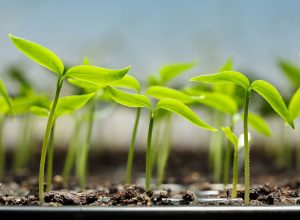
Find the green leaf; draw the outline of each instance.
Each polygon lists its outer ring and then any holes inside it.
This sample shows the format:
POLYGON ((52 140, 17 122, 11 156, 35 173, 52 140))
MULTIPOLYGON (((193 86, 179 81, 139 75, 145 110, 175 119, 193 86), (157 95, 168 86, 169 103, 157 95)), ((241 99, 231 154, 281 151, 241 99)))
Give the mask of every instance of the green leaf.
POLYGON ((278 63, 279 66, 283 73, 287 76, 290 81, 295 87, 299 87, 300 85, 300 68, 299 68, 295 65, 289 62, 284 60, 280 60, 278 63))
POLYGON ((219 72, 228 71, 232 71, 233 69, 233 59, 231 58, 229 58, 219 70, 219 72))
MULTIPOLYGON (((225 94, 231 96, 233 96, 235 92, 236 86, 236 85, 229 83, 225 83, 227 84, 214 84, 212 88, 214 92, 217 92, 225 94)), ((233 62, 232 58, 229 58, 225 63, 219 70, 219 72, 228 71, 232 71, 233 69, 233 62)))
POLYGON ((80 80, 69 78, 66 80, 71 84, 80 88, 84 89, 87 93, 96 92, 101 89, 105 88, 106 86, 105 84, 99 85, 101 84, 95 84, 91 82, 88 82, 80 80))
POLYGON ((267 136, 271 136, 271 130, 270 128, 264 119, 258 115, 257 115, 253 113, 249 113, 248 116, 248 121, 250 126, 258 132, 262 134, 267 136))
POLYGON ((29 112, 30 112, 30 108, 33 106, 48 107, 50 106, 50 101, 44 96, 39 96, 32 94, 33 95, 23 96, 12 99, 12 105, 15 111, 16 116, 17 115, 25 114, 29 112))
POLYGON ((110 86, 108 86, 107 89, 109 92, 112 99, 116 102, 122 105, 129 107, 145 107, 151 109, 152 109, 150 102, 150 100, 145 95, 135 94, 130 94, 117 89, 110 86))
POLYGON ((191 103, 195 101, 190 96, 183 92, 170 88, 162 86, 151 86, 146 90, 145 94, 153 97, 157 99, 168 98, 170 98, 178 100, 184 103, 191 103))
POLYGON ((183 103, 175 99, 168 98, 164 98, 164 99, 159 100, 156 106, 156 110, 161 109, 167 110, 175 113, 183 117, 189 121, 193 124, 201 128, 207 129, 212 131, 216 131, 218 130, 201 120, 198 115, 187 106, 183 103))
POLYGON ((3 97, 0 97, 0 114, 7 114, 8 113, 10 109, 7 103, 3 97))
POLYGON ((77 110, 83 107, 95 94, 96 93, 89 93, 91 94, 80 95, 64 96, 66 97, 59 98, 55 115, 57 117, 64 115, 71 114, 77 110))
POLYGON ((194 81, 204 83, 218 84, 221 83, 233 83, 237 85, 241 86, 246 90, 247 90, 250 84, 250 83, 247 77, 241 73, 240 72, 230 71, 224 71, 222 72, 216 73, 214 74, 204 75, 191 78, 190 81, 194 81))
POLYGON ((9 108, 12 113, 14 114, 14 110, 12 105, 11 100, 5 87, 4 82, 3 84, 2 80, 0 80, 0 93, 2 97, 3 97, 9 108))
POLYGON ((194 100, 198 102, 211 107, 221 112, 227 113, 231 115, 235 114, 238 110, 238 106, 235 100, 233 99, 229 96, 221 93, 213 92, 202 92, 202 95, 197 97, 193 97, 194 100))
POLYGON ((233 133, 229 127, 223 127, 220 129, 222 129, 225 134, 225 135, 229 141, 233 144, 235 148, 238 146, 238 137, 233 133))
POLYGON ((256 80, 251 84, 251 88, 259 94, 268 102, 275 112, 279 114, 285 122, 286 121, 293 128, 294 128, 294 124, 289 112, 280 94, 276 88, 271 84, 263 80, 256 80))
POLYGON ((121 88, 132 89, 139 93, 140 93, 140 84, 138 80, 134 77, 128 74, 126 75, 121 79, 112 83, 111 85, 115 87, 121 88))
POLYGON ((288 107, 290 113, 293 121, 294 120, 300 115, 300 87, 294 94, 291 99, 288 107))
POLYGON ((11 34, 8 35, 16 47, 28 57, 42 66, 59 75, 62 75, 64 71, 64 66, 62 61, 53 52, 46 48, 36 43, 26 40, 22 38, 16 37, 11 34))
POLYGON ((188 63, 180 63, 172 64, 164 66, 160 69, 159 73, 164 84, 168 82, 177 76, 181 74, 195 66, 198 65, 198 61, 196 60, 193 61, 188 63))
POLYGON ((46 107, 36 106, 31 106, 29 110, 35 115, 41 117, 48 117, 50 113, 49 109, 45 108, 46 107))
POLYGON ((71 68, 66 72, 65 77, 68 77, 74 79, 83 81, 87 83, 95 84, 100 86, 109 85, 125 76, 131 67, 129 66, 123 69, 108 69, 100 67, 85 65, 79 65, 81 66, 76 66, 71 68))
POLYGON ((82 63, 84 65, 90 65, 90 62, 88 58, 86 57, 85 57, 82 63))

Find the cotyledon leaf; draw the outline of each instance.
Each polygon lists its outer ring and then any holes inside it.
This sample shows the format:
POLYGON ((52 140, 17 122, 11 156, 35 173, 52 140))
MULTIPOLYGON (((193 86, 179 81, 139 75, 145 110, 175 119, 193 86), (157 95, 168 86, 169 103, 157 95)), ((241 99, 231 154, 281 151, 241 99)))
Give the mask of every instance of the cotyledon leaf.
POLYGON ((35 115, 41 117, 48 117, 50 112, 49 109, 45 108, 46 107, 36 106, 31 106, 29 110, 35 115))
POLYGON ((194 102, 193 98, 185 93, 174 89, 163 86, 151 86, 146 90, 145 94, 155 98, 158 99, 167 98, 171 98, 176 99, 186 104, 194 102))
POLYGON ((271 130, 270 128, 264 119, 258 115, 253 113, 249 113, 248 116, 248 121, 250 126, 257 131, 262 134, 267 135, 265 136, 270 136, 271 134, 271 130))
POLYGON ((198 115, 187 106, 183 103, 175 99, 168 98, 164 98, 164 99, 159 100, 156 106, 156 110, 161 109, 167 110, 175 113, 181 116, 193 124, 201 128, 207 129, 211 131, 217 131, 217 129, 204 122, 198 115))
POLYGON ((111 86, 117 87, 119 88, 123 88, 135 90, 136 92, 140 93, 140 84, 138 80, 134 77, 128 74, 127 74, 122 78, 112 83, 111 86))
POLYGON ((271 84, 263 80, 255 80, 251 85, 251 89, 255 91, 260 95, 268 102, 275 112, 279 114, 280 117, 285 121, 293 128, 294 128, 294 124, 289 112, 280 94, 276 88, 271 84))
POLYGON ((150 101, 147 96, 138 94, 131 94, 127 93, 115 88, 108 86, 107 89, 110 94, 111 98, 116 102, 122 105, 129 107, 145 107, 151 109, 152 109, 150 102, 150 101))
POLYGON ((215 74, 203 75, 191 78, 190 81, 194 81, 204 83, 209 83, 213 84, 218 83, 233 83, 243 87, 246 91, 247 90, 250 84, 249 79, 243 74, 239 72, 233 71, 222 71, 224 72, 213 73, 215 74))
POLYGON ((83 81, 89 83, 100 85, 100 86, 105 85, 109 85, 125 76, 130 69, 131 67, 129 66, 123 69, 110 69, 99 67, 87 65, 82 65, 78 66, 72 67, 65 72, 65 77, 68 77, 74 79, 83 81))
POLYGON ((159 73, 164 84, 171 80, 177 76, 197 65, 199 63, 198 60, 194 60, 194 61, 187 63, 177 63, 163 66, 159 71, 159 73))
POLYGON ((36 43, 14 36, 11 34, 8 35, 16 47, 18 49, 22 52, 28 57, 42 66, 59 75, 62 75, 64 71, 64 67, 63 63, 57 55, 50 50, 36 43))
POLYGON ((12 113, 14 114, 14 111, 11 100, 5 87, 4 82, 3 84, 2 80, 0 80, 0 93, 2 97, 3 97, 9 108, 12 113))
POLYGON ((67 96, 59 98, 56 111, 55 113, 55 117, 58 117, 64 115, 70 114, 83 107, 95 94, 96 93, 92 93, 88 94, 82 95, 77 95, 67 96))
POLYGON ((289 62, 284 60, 280 60, 278 63, 278 64, 282 71, 288 78, 292 84, 296 87, 299 87, 300 85, 300 68, 289 62))
POLYGON ((233 133, 229 127, 223 127, 220 129, 222 129, 226 136, 229 141, 233 144, 236 149, 238 145, 238 137, 233 133))
POLYGON ((235 100, 233 99, 229 96, 221 93, 213 92, 202 92, 202 95, 201 95, 197 97, 193 97, 194 101, 211 107, 221 112, 223 112, 231 115, 235 114, 238 110, 238 106, 235 100))
POLYGON ((290 113, 293 120, 295 120, 300 114, 300 87, 294 94, 291 99, 288 107, 290 113))

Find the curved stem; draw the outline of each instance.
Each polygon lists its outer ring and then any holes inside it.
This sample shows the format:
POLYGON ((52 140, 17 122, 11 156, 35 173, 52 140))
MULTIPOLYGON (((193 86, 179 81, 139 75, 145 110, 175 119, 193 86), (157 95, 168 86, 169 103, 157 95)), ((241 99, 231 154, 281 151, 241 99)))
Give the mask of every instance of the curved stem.
POLYGON ((39 173, 39 198, 40 202, 44 202, 44 179, 45 165, 47 150, 47 146, 49 141, 51 130, 55 116, 55 113, 59 96, 63 83, 63 78, 61 75, 58 79, 56 89, 55 95, 48 119, 42 145, 40 162, 39 173))
POLYGON ((96 107, 96 99, 97 98, 93 97, 90 103, 89 115, 88 116, 87 134, 86 139, 84 143, 82 151, 82 155, 79 166, 80 166, 79 171, 79 180, 81 189, 86 189, 87 169, 88 153, 90 145, 92 133, 94 117, 94 115, 96 107))
POLYGON ((79 130, 80 124, 81 121, 76 118, 75 120, 75 124, 69 147, 68 146, 68 150, 65 162, 62 175, 63 179, 63 183, 64 187, 66 187, 68 183, 68 181, 72 167, 74 163, 76 154, 78 138, 79 134, 79 130))
POLYGON ((152 135, 153 127, 154 123, 155 113, 151 111, 150 114, 150 119, 148 131, 147 145, 146 154, 146 181, 145 185, 146 191, 150 191, 151 175, 151 169, 152 151, 151 147, 152 139, 152 135))
POLYGON ((244 145, 245 151, 244 170, 245 168, 244 176, 245 180, 244 189, 244 199, 245 205, 249 205, 250 197, 249 198, 250 182, 250 151, 249 147, 248 130, 248 111, 250 98, 251 94, 251 89, 247 90, 245 96, 244 115, 244 145))
POLYGON ((5 115, 1 114, 0 115, 0 181, 2 180, 4 176, 5 160, 5 151, 3 143, 3 129, 4 131, 3 126, 4 128, 5 115))
POLYGON ((51 129, 49 144, 48 148, 47 165, 47 177, 46 192, 49 192, 51 189, 52 184, 53 166, 53 151, 54 141, 55 129, 55 125, 56 123, 54 119, 53 124, 53 125, 51 129))
POLYGON ((137 108, 136 116, 134 126, 132 135, 131 139, 131 143, 129 149, 127 161, 126 173, 125 182, 126 184, 130 184, 131 183, 132 175, 132 170, 133 162, 134 152, 136 137, 138 126, 140 116, 141 108, 137 108))

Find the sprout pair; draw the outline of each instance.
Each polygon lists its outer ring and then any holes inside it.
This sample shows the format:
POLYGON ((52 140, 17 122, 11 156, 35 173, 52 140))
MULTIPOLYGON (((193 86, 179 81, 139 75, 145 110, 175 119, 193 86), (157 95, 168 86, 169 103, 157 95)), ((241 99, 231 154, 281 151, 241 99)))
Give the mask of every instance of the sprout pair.
POLYGON ((42 203, 44 200, 44 173, 46 157, 47 153, 47 149, 49 142, 51 133, 55 119, 56 111, 61 90, 65 79, 69 78, 94 84, 108 85, 113 82, 120 79, 129 71, 130 67, 118 70, 109 69, 93 66, 81 65, 72 67, 67 70, 65 70, 63 62, 50 50, 36 43, 14 36, 10 34, 9 36, 12 41, 17 48, 27 56, 31 59, 49 70, 57 75, 57 79, 56 88, 54 99, 51 105, 45 132, 42 145, 39 175, 39 198, 42 203))

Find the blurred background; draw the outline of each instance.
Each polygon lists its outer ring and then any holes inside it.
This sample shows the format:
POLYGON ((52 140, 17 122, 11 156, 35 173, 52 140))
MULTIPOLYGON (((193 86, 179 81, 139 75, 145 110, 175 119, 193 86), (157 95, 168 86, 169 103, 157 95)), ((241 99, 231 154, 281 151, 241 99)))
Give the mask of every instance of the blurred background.
MULTIPOLYGON (((53 0, 49 1, 33 0, 0 0, 0 76, 8 87, 9 93, 14 94, 16 86, 7 76, 6 71, 12 66, 16 65, 22 68, 35 85, 36 89, 42 93, 53 94, 55 83, 55 77, 16 50, 7 37, 9 33, 37 42, 51 49, 63 60, 66 65, 79 65, 85 56, 89 57, 92 64, 112 68, 119 68, 132 65, 131 74, 144 82, 149 74, 157 73, 158 69, 165 64, 177 62, 187 62, 197 58, 200 62, 198 67, 178 78, 177 83, 187 82, 191 76, 214 72, 231 56, 234 60, 236 69, 255 79, 265 79, 275 84, 283 94, 289 95, 289 84, 278 68, 277 59, 284 58, 300 65, 299 53, 300 25, 300 1, 294 0, 277 1, 271 0, 158 0, 71 0, 53 0)), ((127 147, 130 140, 130 135, 135 113, 132 109, 121 108, 114 111, 108 118, 95 123, 94 136, 94 142, 101 142, 104 146, 127 147)), ((199 143, 205 143, 207 133, 198 129, 175 116, 173 141, 177 146, 186 145, 193 147, 199 147, 199 143)), ((68 140, 70 129, 65 129, 69 122, 69 118, 62 118, 60 128, 62 132, 58 132, 58 138, 65 144, 68 140)), ((148 119, 144 119, 142 123, 138 140, 138 145, 144 147, 148 119)), ((7 125, 6 132, 9 140, 13 143, 14 139, 11 131, 18 128, 18 122, 12 122, 7 125)), ((37 135, 43 135, 45 123, 43 119, 37 126, 37 135)), ((276 121, 271 122, 272 129, 276 130, 276 121)), ((63 94, 68 94, 68 87, 63 94)))

